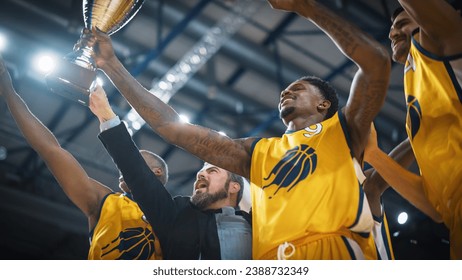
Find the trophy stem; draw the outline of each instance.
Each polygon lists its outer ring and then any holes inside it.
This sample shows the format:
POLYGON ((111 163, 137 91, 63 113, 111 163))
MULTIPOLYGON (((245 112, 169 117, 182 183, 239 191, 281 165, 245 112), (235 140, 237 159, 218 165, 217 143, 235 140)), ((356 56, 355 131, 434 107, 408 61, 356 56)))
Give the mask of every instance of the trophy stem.
POLYGON ((95 85, 96 73, 97 68, 92 57, 93 50, 90 46, 85 46, 66 55, 59 63, 54 71, 46 76, 46 81, 51 91, 57 94, 78 102, 84 105, 89 105, 89 94, 95 85))
POLYGON ((86 46, 83 47, 77 50, 66 55, 64 58, 65 59, 77 65, 85 68, 92 71, 96 71, 97 67, 96 68, 94 60, 92 56, 93 52, 94 52, 92 47, 86 45, 86 46))

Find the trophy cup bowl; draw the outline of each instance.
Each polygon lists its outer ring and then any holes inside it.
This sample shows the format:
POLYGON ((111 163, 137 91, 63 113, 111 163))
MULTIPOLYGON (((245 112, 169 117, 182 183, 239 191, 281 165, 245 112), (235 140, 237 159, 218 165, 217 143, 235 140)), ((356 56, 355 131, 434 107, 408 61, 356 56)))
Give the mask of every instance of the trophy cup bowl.
MULTIPOLYGON (((68 53, 51 73, 47 75, 45 79, 50 90, 55 93, 87 106, 89 103, 89 95, 95 84, 96 73, 97 67, 92 57, 93 50, 91 46, 85 45, 75 51, 68 53)), ((94 26, 109 35, 115 33, 131 20, 136 14, 144 3, 144 0, 83 0, 83 13, 85 28, 90 29, 94 26)))

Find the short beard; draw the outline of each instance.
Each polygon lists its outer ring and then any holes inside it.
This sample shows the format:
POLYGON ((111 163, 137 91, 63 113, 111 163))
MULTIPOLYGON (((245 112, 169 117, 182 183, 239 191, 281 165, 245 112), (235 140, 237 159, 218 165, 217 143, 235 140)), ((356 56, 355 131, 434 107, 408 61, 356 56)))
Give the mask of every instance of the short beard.
MULTIPOLYGON (((229 177, 222 189, 215 193, 211 194, 207 192, 195 193, 191 198, 191 203, 201 210, 206 210, 209 206, 218 201, 228 198, 228 190, 230 181, 229 177)), ((207 190, 208 192, 208 187, 207 190)))
POLYGON ((392 54, 392 60, 395 62, 405 65, 410 49, 410 41, 406 41, 406 49, 400 49, 395 53, 392 54))
POLYGON ((280 119, 284 119, 285 118, 291 114, 295 111, 295 108, 293 107, 289 107, 281 110, 279 115, 280 119))

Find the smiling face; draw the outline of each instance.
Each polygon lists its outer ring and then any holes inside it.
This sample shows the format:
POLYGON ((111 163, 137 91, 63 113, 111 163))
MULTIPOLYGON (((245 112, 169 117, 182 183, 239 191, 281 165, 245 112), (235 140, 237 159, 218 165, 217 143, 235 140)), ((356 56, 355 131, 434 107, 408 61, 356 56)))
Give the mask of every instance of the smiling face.
POLYGON ((285 90, 281 92, 279 106, 278 104, 280 118, 281 118, 286 126, 287 126, 289 122, 298 117, 307 118, 313 115, 318 113, 318 106, 323 103, 324 99, 319 91, 320 90, 306 81, 298 80, 289 85, 285 90))
POLYGON ((400 12, 394 20, 389 33, 389 39, 391 40, 392 56, 393 60, 400 63, 404 64, 405 63, 410 49, 412 32, 418 28, 417 23, 404 11, 400 12))
POLYGON ((206 163, 204 166, 197 174, 196 180, 194 184, 194 189, 193 194, 191 198, 191 202, 201 210, 212 209, 214 203, 227 199, 229 195, 228 191, 230 182, 229 176, 229 172, 223 169, 213 165, 206 163))

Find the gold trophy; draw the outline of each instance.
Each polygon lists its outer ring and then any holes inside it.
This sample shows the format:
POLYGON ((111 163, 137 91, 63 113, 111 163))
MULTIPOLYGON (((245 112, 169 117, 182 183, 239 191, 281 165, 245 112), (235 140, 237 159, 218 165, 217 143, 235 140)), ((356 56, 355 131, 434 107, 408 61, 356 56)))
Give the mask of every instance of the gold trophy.
MULTIPOLYGON (((97 67, 92 57, 93 50, 91 46, 82 46, 82 47, 66 55, 60 62, 54 71, 46 76, 46 82, 51 91, 55 93, 88 106, 89 102, 89 94, 95 85, 96 71, 97 67)), ((116 32, 120 29, 134 17, 144 3, 144 0, 83 0, 83 12, 85 27, 91 30, 93 26, 110 35, 116 32)))

